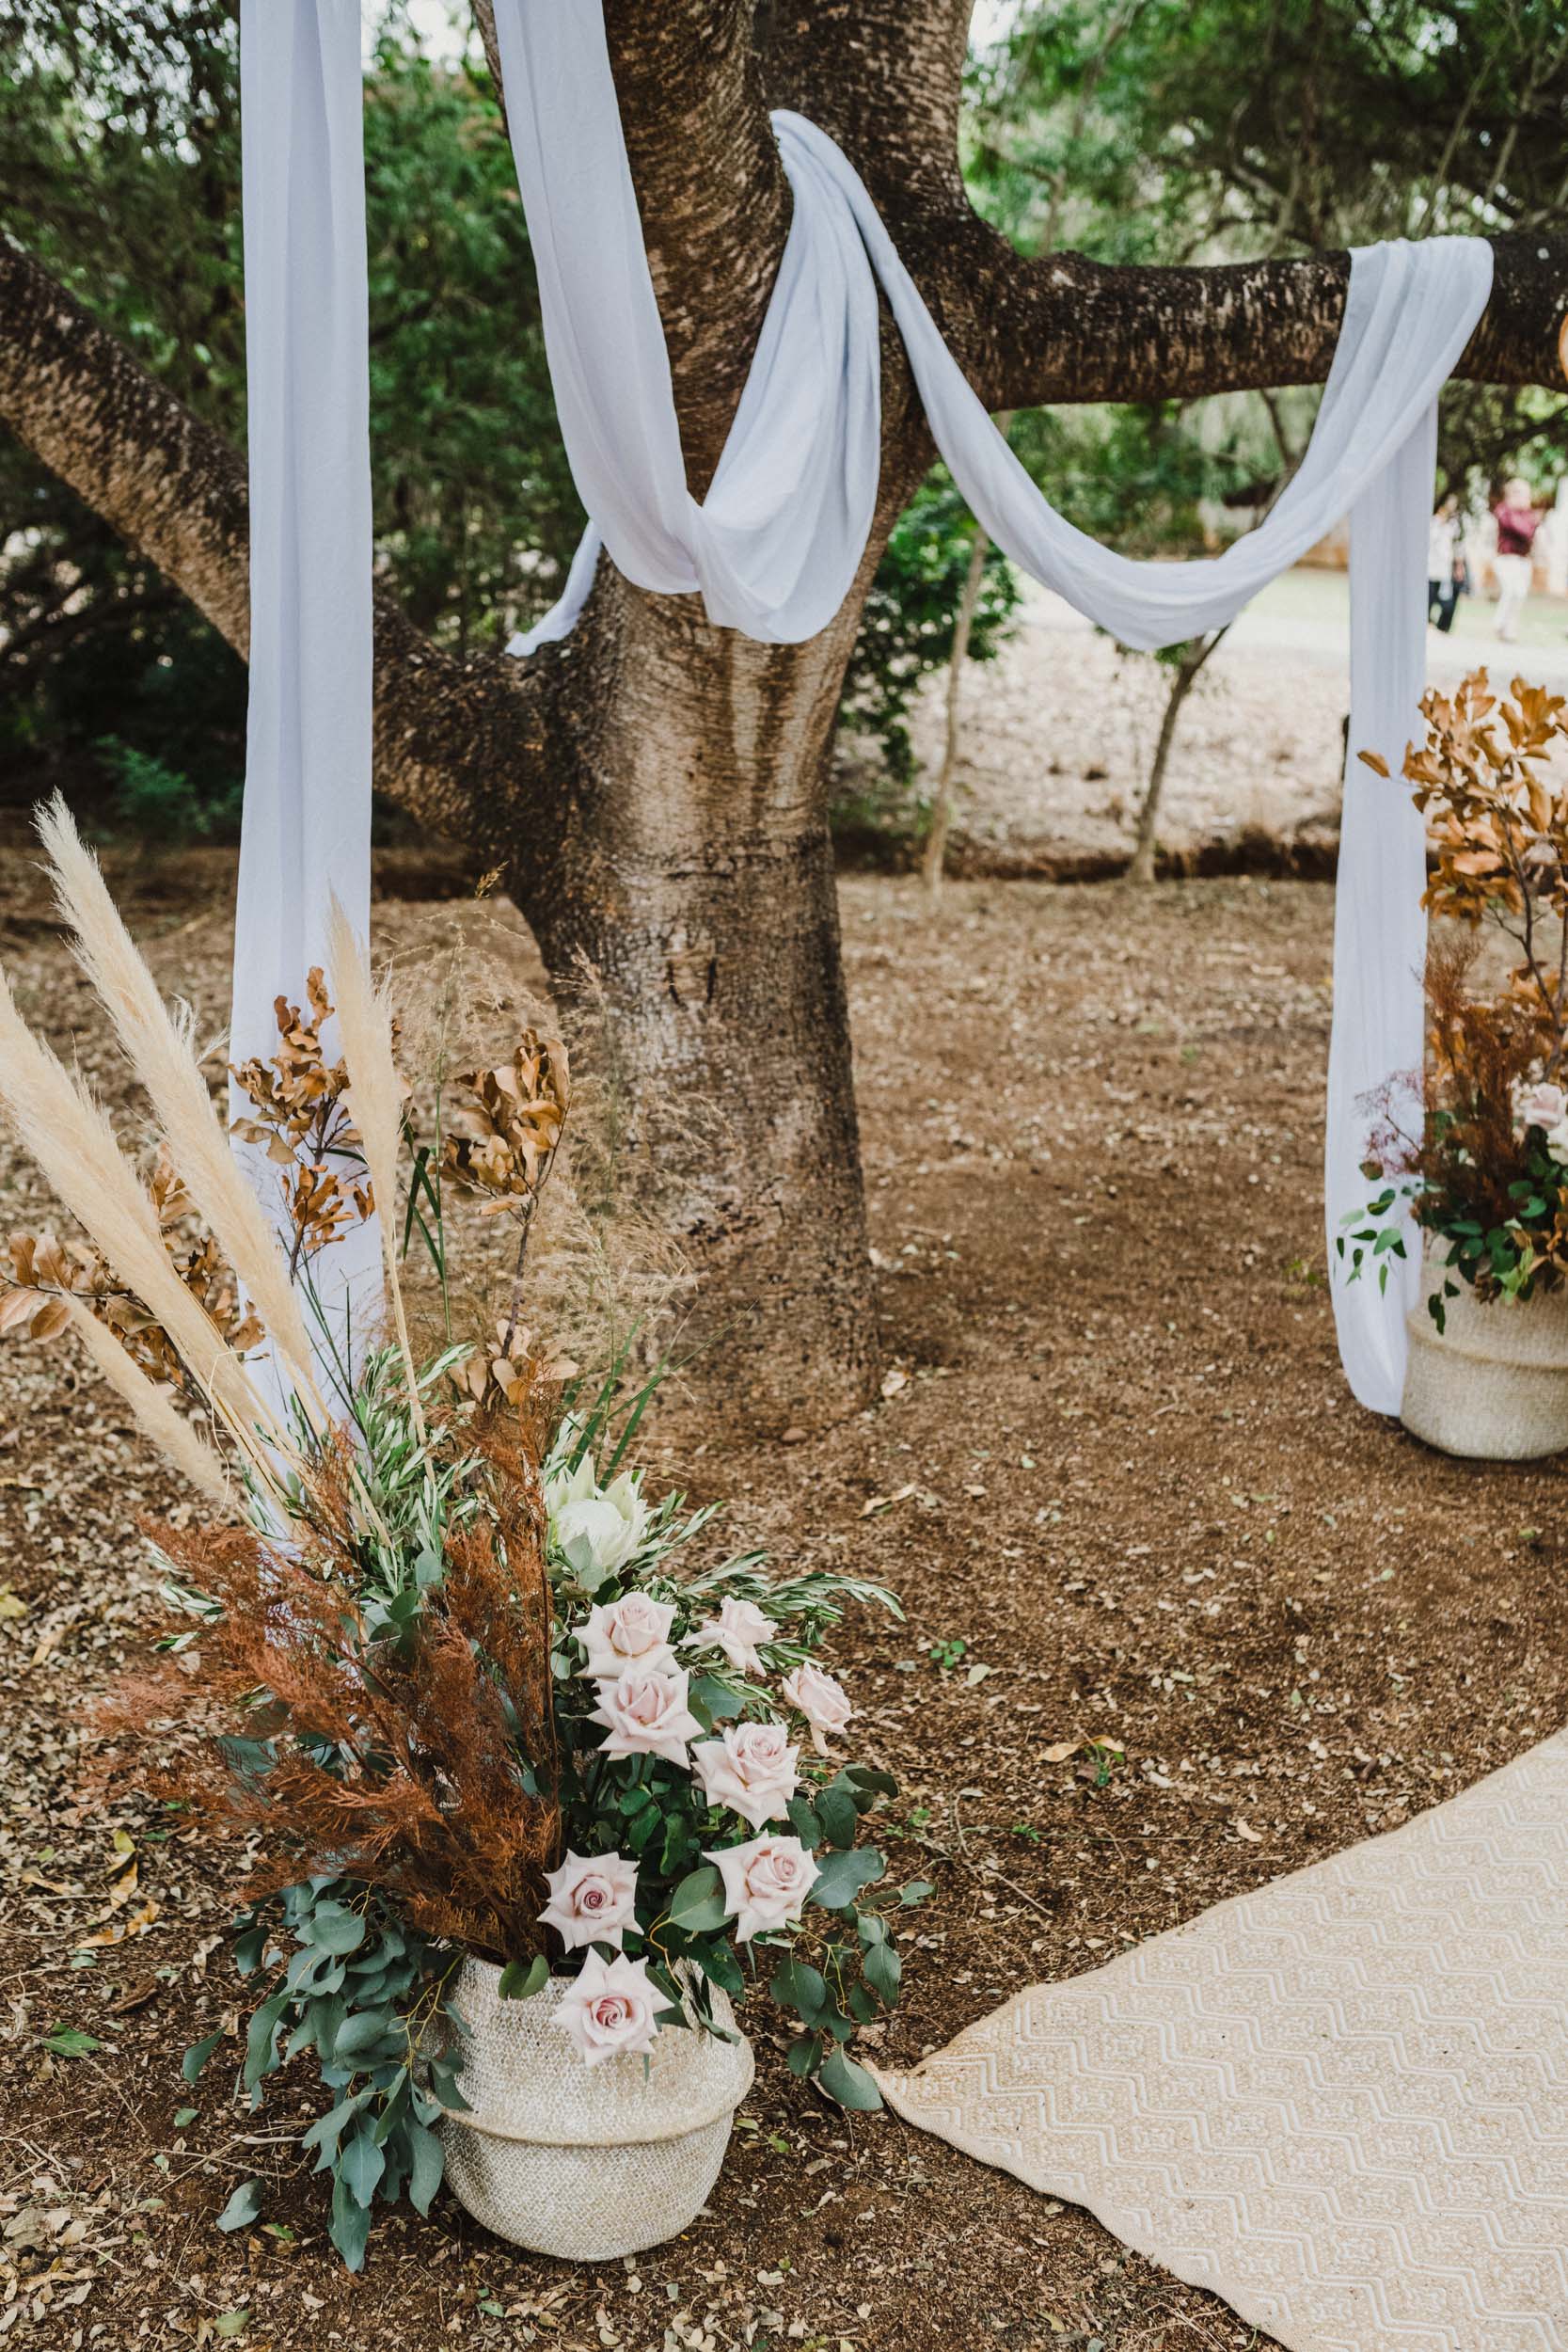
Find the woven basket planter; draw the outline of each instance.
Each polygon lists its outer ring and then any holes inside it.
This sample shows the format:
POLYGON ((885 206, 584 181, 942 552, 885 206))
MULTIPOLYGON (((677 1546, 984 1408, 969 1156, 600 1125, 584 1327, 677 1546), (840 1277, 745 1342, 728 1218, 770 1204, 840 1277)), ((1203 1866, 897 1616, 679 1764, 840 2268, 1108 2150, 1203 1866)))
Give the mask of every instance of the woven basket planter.
MULTIPOLYGON (((648 2249, 680 2233, 702 2208, 722 2167, 736 2108, 751 2087, 754 2058, 744 2037, 729 2043, 699 2029, 662 2028, 649 2057, 613 2057, 590 2069, 553 2017, 569 1980, 557 1978, 526 2001, 499 1997, 499 1968, 469 1956, 457 1981, 455 2004, 468 2027, 460 2085, 472 2111, 442 2118, 447 2181, 465 2208, 494 2233, 534 2251, 576 2262, 603 2262, 648 2249)), ((716 1988, 712 2005, 717 2023, 734 2031, 733 2010, 716 1988)))
POLYGON ((1440 1292, 1449 1270, 1429 1261, 1422 1300, 1407 1317, 1410 1349, 1401 1410, 1402 1424, 1420 1440, 1451 1454, 1478 1459, 1526 1460, 1568 1449, 1568 1290, 1537 1294, 1526 1301, 1479 1301, 1470 1284, 1460 1282, 1458 1295, 1445 1301, 1445 1329, 1440 1335, 1426 1306, 1426 1296, 1440 1292))

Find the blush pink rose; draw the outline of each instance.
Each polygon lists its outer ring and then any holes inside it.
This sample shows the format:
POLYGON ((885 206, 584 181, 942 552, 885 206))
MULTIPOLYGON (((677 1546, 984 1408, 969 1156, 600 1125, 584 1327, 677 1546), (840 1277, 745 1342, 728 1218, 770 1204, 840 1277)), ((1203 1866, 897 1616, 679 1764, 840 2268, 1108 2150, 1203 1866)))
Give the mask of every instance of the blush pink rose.
POLYGON ((806 1898, 819 1874, 816 1865, 796 1836, 765 1834, 745 1844, 706 1853, 705 1858, 718 1866, 723 1882, 726 1909, 735 1916, 736 1941, 747 1942, 755 1936, 799 1921, 806 1898))
POLYGON ((616 1600, 594 1607, 575 1631, 587 1650, 587 1661, 579 1673, 594 1679, 616 1679, 633 1665, 646 1671, 668 1671, 675 1662, 668 1639, 675 1613, 674 1605, 654 1601, 641 1593, 632 1592, 616 1600))
POLYGON ((620 1946, 625 1929, 635 1924, 637 1865, 618 1853, 590 1858, 568 1851, 562 1867, 546 1876, 550 1900, 539 1916, 541 1924, 554 1928, 569 1949, 599 1941, 620 1946))
POLYGON ((647 1963, 619 1955, 609 1963, 598 1953, 590 1952, 578 1975, 559 2001, 553 2022, 567 2033, 589 2068, 618 2055, 641 2055, 651 2051, 658 2028, 654 2019, 660 2001, 647 1976, 647 1963))
POLYGON ((1528 1086, 1516 1086, 1514 1092, 1515 1116, 1521 1128, 1536 1127, 1548 1132, 1568 1119, 1568 1097, 1561 1087, 1550 1082, 1541 1081, 1528 1086))
POLYGON ((813 1743, 818 1755, 827 1755, 827 1735, 841 1733, 854 1712, 841 1683, 808 1661, 796 1668, 781 1684, 785 1699, 806 1721, 812 1731, 813 1743))
POLYGON ((719 1648, 734 1669, 742 1674, 761 1676, 765 1671, 757 1646, 777 1637, 775 1624, 754 1602, 730 1597, 721 1602, 717 1616, 705 1622, 685 1638, 684 1647, 719 1648))
POLYGON ((689 1740, 704 1729, 688 1706, 689 1677, 684 1669, 652 1670, 634 1665, 613 1681, 601 1680, 598 1685, 598 1705, 590 1719, 605 1726, 609 1735, 601 1744, 601 1753, 609 1757, 649 1754, 689 1770, 689 1740))
POLYGON ((787 1816, 788 1802, 797 1790, 799 1749, 790 1743, 784 1726, 771 1723, 746 1723, 728 1726, 719 1738, 699 1742, 692 1749, 692 1765, 710 1802, 738 1813, 754 1828, 787 1816))

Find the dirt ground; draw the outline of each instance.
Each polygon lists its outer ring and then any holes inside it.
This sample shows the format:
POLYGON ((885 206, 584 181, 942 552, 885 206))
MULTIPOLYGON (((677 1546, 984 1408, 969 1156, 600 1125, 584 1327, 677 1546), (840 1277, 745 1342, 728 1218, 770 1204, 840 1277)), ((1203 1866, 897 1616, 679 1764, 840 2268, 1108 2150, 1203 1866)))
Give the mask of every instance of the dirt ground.
MULTIPOLYGON (((1197 882, 1156 890, 958 883, 933 914, 912 883, 854 877, 842 894, 888 1378, 884 1402, 818 1442, 756 1448, 675 1402, 653 1436, 654 1478, 734 1500, 732 1530, 788 1561, 847 1564, 901 1590, 908 1626, 864 1618, 841 1647, 865 1749, 904 1783, 887 1832, 896 1871, 936 1882, 907 1929, 904 2004, 875 2055, 906 2064, 1031 1979, 1059 1978, 1445 1798, 1560 1725, 1568 1710, 1561 1593, 1568 1500, 1563 1466, 1491 1469, 1439 1458, 1354 1406, 1337 1371, 1318 1218, 1331 896, 1314 883, 1197 882), (1125 1748, 1108 1780, 1042 1751, 1091 1733, 1125 1748)), ((285 2107, 247 2116, 214 2067, 189 2091, 179 2054, 235 2010, 221 1891, 200 1845, 167 1836, 132 1794, 84 1814, 73 1806, 83 1706, 134 1643, 148 1587, 131 1525, 172 1493, 111 1398, 60 1354, 8 1344, 0 1359, 0 1675, 8 1901, 0 1963, 0 2329, 16 2344, 399 2352, 446 2344, 667 2352, 1268 2352, 1224 2307, 1130 2254, 1093 2222, 882 2117, 847 2119, 796 2084, 761 2025, 758 2076, 711 2207, 681 2241, 632 2263, 581 2272, 527 2257, 479 2232, 442 2196, 432 2217, 379 2223, 364 2277, 348 2279, 326 2245, 322 2190, 284 2141, 285 2107), (71 1958, 132 1858, 156 1917, 87 1968, 71 1958), (269 2178, 268 2228, 222 2237, 213 2222, 237 2180, 269 2178), (62 2026, 91 2037, 84 2056, 51 2056, 43 2041, 62 2026)), ((109 1090, 113 1069, 55 937, 32 914, 14 867, 0 903, 0 945, 22 993, 109 1090)), ((151 891, 142 907, 161 974, 220 1018, 226 916, 151 891)), ((10 1157, 0 1163, 0 1212, 22 1223, 38 1196, 10 1157)), ((402 938, 422 910, 385 905, 385 932, 402 938)))

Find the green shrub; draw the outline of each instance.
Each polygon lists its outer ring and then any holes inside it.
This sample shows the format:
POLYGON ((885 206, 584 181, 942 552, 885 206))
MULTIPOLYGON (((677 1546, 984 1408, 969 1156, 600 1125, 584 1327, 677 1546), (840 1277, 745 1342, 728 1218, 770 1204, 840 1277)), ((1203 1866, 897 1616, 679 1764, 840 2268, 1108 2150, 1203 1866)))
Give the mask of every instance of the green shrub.
POLYGON ((201 793, 188 775, 119 738, 103 738, 97 747, 113 779, 113 829, 134 837, 143 847, 183 848, 202 840, 235 838, 239 827, 242 787, 238 781, 201 793))
MULTIPOLYGON (((935 469, 895 525, 870 589, 846 677, 838 719, 842 766, 856 768, 855 784, 838 794, 833 817, 840 829, 919 832, 925 818, 909 723, 911 703, 922 677, 950 662, 958 613, 974 545, 974 523, 944 467, 935 469), (852 738, 872 752, 868 773, 852 738)), ((990 660, 1007 637, 1020 592, 1010 565, 994 546, 988 553, 969 644, 971 660, 990 660)))

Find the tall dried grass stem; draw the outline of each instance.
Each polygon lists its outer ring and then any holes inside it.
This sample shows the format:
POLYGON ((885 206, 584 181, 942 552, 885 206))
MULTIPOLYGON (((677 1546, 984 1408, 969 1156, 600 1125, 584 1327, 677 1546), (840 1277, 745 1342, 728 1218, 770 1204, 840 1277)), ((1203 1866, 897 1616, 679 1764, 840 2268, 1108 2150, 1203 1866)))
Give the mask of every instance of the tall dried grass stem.
POLYGON ((275 1484, 267 1449, 291 1456, 293 1450, 222 1334, 170 1264, 152 1201, 119 1146, 107 1116, 22 1019, 5 975, 0 971, 0 1091, 20 1138, 61 1200, 165 1331, 204 1393, 209 1396, 238 1444, 270 1486, 275 1484))
POLYGON ((366 954, 334 895, 328 922, 328 950, 332 990, 349 1079, 348 1100, 375 1197, 388 1293, 406 1375, 410 1413, 422 1442, 426 1433, 394 1241, 398 1157, 402 1130, 403 1089, 393 1053, 391 1007, 387 990, 375 990, 366 954))
POLYGON ((191 1485, 220 1509, 231 1508, 233 1496, 218 1454, 174 1408, 165 1391, 146 1376, 112 1332, 75 1296, 67 1296, 64 1302, 72 1326, 97 1370, 123 1399, 146 1435, 191 1485))
POLYGON ((64 802, 57 797, 40 813, 39 830, 51 862, 57 904, 73 933, 78 960, 109 1015, 119 1040, 156 1112, 173 1165, 280 1353, 288 1359, 317 1428, 328 1425, 328 1416, 316 1386, 311 1350, 282 1252, 260 1200, 235 1158, 223 1122, 214 1109, 187 1027, 173 1018, 106 888, 97 859, 84 845, 64 802))

